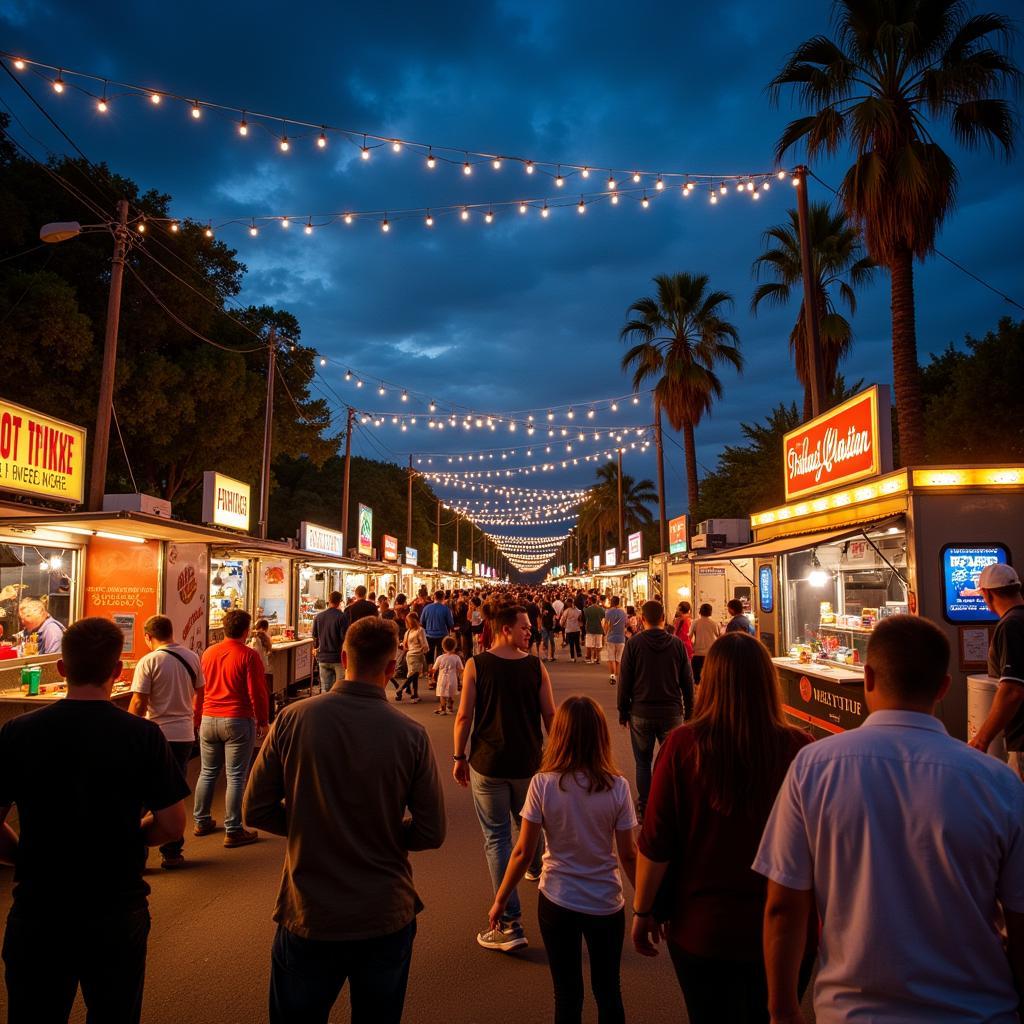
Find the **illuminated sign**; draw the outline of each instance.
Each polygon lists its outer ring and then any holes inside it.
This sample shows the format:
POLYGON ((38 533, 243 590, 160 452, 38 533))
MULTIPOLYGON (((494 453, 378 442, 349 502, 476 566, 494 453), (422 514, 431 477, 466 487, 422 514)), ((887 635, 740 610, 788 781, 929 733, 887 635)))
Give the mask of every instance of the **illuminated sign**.
POLYGON ((459 559, 458 552, 453 550, 452 555, 452 573, 459 573, 459 559))
POLYGON ((642 558, 642 532, 636 532, 628 536, 628 560, 636 560, 642 558))
POLYGON ((669 554, 687 553, 687 515, 682 515, 669 521, 669 554))
POLYGON ((605 550, 605 567, 616 566, 617 548, 610 548, 605 550))
POLYGON ((592 559, 592 569, 599 569, 601 566, 601 559, 600 555, 594 555, 592 559))
POLYGON ((1005 545, 998 543, 966 545, 951 544, 944 546, 940 554, 943 586, 943 612, 947 621, 954 623, 986 623, 998 621, 999 616, 988 609, 977 584, 982 571, 987 565, 995 563, 1009 563, 1009 552, 1005 545))
POLYGON ((473 563, 471 559, 466 559, 464 565, 464 571, 466 575, 473 576, 473 563))
POLYGON ((774 574, 771 565, 762 565, 758 572, 758 590, 760 611, 766 613, 772 613, 774 605, 774 574))
POLYGON ((383 559, 387 561, 397 561, 398 557, 398 541, 396 537, 389 535, 382 535, 383 559))
POLYGON ((783 450, 786 501, 891 471, 892 466, 889 388, 876 385, 784 435, 783 450))
POLYGON ((373 527, 373 510, 359 503, 358 510, 358 554, 370 557, 373 549, 372 543, 373 527))
POLYGON ((250 497, 251 489, 249 485, 214 471, 206 471, 204 475, 203 500, 203 523, 227 527, 243 531, 248 530, 250 522, 250 497))
POLYGON ((405 551, 405 565, 416 566, 418 563, 418 550, 415 548, 406 546, 405 551))
POLYGON ((86 430, 0 399, 0 489, 8 491, 72 503, 82 503, 84 496, 86 430))
POLYGON ((432 543, 432 568, 436 569, 439 568, 439 545, 436 543, 432 543))
POLYGON ((321 553, 329 555, 340 556, 344 554, 343 536, 341 532, 332 530, 304 521, 300 525, 300 547, 305 551, 321 553))

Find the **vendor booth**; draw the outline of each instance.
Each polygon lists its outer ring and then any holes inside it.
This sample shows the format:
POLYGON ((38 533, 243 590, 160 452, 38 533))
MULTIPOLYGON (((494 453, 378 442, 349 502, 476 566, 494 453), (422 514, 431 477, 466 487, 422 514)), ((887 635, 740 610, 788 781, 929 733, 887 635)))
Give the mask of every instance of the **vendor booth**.
POLYGON ((996 618, 986 610, 975 586, 982 567, 993 561, 1009 561, 1024 548, 1024 466, 891 467, 888 388, 873 387, 791 432, 784 440, 787 504, 752 515, 754 543, 728 551, 729 562, 749 564, 758 635, 775 656, 787 717, 820 736, 858 726, 867 715, 863 686, 863 662, 872 629, 887 616, 908 612, 928 617, 948 635, 952 649, 953 684, 938 711, 950 734, 964 739, 967 727, 967 676, 984 670, 989 631, 996 618))

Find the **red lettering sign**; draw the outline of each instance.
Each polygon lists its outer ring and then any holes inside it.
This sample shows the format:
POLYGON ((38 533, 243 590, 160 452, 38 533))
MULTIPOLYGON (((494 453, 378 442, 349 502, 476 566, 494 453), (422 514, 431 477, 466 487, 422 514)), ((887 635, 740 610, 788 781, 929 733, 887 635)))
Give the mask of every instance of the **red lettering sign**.
POLYGON ((892 461, 889 422, 889 391, 888 387, 874 386, 784 436, 785 495, 787 501, 890 471, 892 461))

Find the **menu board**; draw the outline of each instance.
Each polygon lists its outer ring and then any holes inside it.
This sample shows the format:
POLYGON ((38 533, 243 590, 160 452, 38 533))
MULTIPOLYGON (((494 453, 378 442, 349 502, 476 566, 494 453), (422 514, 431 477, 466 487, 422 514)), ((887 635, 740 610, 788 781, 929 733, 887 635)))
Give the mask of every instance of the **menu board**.
POLYGON ((687 515, 682 515, 669 521, 669 554, 685 553, 687 550, 687 515))
POLYGON ((383 559, 387 561, 397 561, 398 557, 398 542, 396 537, 389 535, 382 535, 383 559))
POLYGON ((257 617, 266 617, 271 624, 286 624, 288 618, 289 563, 283 560, 260 560, 257 617))
POLYGON ((999 616, 988 609, 977 585, 981 572, 987 565, 995 563, 1009 563, 1009 551, 1002 543, 985 544, 949 544, 943 547, 940 557, 943 592, 943 610, 946 620, 953 623, 984 623, 997 621, 999 616))
POLYGON ((628 557, 630 561, 642 558, 642 532, 636 532, 628 536, 628 557))
POLYGON ((359 503, 358 508, 358 554, 362 556, 370 556, 372 552, 373 518, 373 509, 359 503))

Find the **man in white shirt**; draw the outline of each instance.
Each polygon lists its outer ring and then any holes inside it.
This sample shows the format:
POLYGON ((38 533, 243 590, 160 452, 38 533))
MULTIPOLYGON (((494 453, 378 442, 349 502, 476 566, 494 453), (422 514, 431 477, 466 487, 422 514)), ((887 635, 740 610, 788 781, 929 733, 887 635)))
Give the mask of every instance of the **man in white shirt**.
MULTIPOLYGON (((133 694, 129 707, 131 713, 148 719, 159 726, 186 781, 188 766, 195 742, 195 709, 202 706, 201 700, 204 683, 200 659, 194 652, 174 641, 172 620, 165 615, 153 615, 143 624, 144 638, 149 651, 136 665, 131 688, 133 694)), ((184 837, 160 846, 163 868, 171 869, 184 865, 184 837)))
POLYGON ((805 746, 790 767, 765 830, 753 870, 769 878, 764 943, 772 1024, 801 1022, 796 977, 811 912, 821 917, 820 964, 813 997, 818 1024, 859 1021, 887 1024, 1018 1024, 1024 977, 1024 787, 1008 767, 950 737, 932 712, 950 686, 948 641, 935 625, 919 617, 897 616, 879 623, 869 642, 863 680, 870 716, 860 728, 805 746), (997 928, 1001 905, 1008 935, 1006 949, 997 928))

